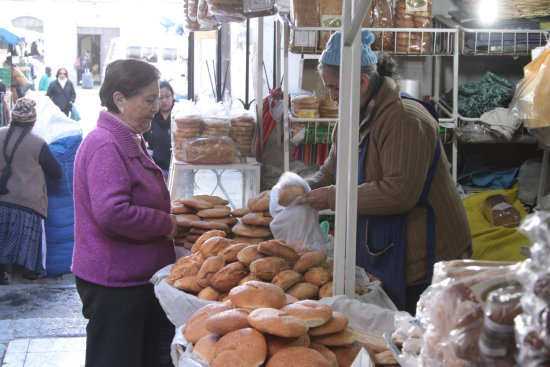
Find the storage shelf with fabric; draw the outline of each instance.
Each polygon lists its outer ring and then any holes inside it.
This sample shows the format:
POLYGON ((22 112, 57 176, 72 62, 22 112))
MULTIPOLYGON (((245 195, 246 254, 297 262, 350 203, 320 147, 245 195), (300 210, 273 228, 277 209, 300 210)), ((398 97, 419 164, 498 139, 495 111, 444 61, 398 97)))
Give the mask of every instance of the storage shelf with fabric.
MULTIPOLYGON (((504 170, 519 166, 527 159, 540 155, 535 138, 523 127, 522 122, 510 115, 507 107, 514 93, 517 83, 522 77, 523 66, 530 61, 532 49, 545 45, 548 38, 548 31, 542 30, 540 21, 522 20, 501 20, 490 28, 484 28, 472 18, 460 12, 450 12, 453 17, 436 16, 437 21, 450 28, 456 28, 458 32, 460 57, 458 73, 461 83, 458 87, 458 109, 455 134, 458 160, 459 180, 471 174, 472 159, 482 161, 489 167, 504 170)), ((449 102, 451 92, 447 92, 439 102, 443 107, 449 102)), ((475 192, 477 188, 472 188, 468 181, 465 191, 475 192)), ((489 185, 487 189, 496 188, 489 185)), ((502 187, 508 189, 512 187, 502 187)))

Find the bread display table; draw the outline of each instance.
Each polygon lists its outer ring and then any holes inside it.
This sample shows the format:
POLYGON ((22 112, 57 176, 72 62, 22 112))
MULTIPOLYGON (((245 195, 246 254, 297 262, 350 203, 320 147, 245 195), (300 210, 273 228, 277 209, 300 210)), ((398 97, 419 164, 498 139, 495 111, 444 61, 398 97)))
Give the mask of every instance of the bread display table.
POLYGON ((260 183, 260 169, 261 165, 253 158, 248 157, 245 162, 237 162, 230 164, 192 164, 180 161, 172 158, 168 186, 172 199, 179 198, 191 197, 198 194, 218 195, 228 200, 230 206, 234 209, 245 207, 249 198, 259 193, 260 183))

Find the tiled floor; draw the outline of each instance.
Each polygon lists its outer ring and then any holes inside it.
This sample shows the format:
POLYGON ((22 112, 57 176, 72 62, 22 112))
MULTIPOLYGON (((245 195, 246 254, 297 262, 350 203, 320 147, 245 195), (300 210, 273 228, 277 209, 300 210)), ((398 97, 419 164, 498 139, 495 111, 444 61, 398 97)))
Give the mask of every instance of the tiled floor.
POLYGON ((83 367, 85 361, 86 337, 61 337, 59 338, 29 338, 15 339, 10 341, 5 354, 2 366, 5 367, 83 367))

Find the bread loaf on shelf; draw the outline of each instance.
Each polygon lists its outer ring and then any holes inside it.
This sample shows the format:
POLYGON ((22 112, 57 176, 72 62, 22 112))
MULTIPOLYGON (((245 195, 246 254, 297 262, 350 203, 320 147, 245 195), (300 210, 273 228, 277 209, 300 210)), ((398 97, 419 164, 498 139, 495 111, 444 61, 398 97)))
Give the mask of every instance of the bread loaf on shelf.
POLYGON ((179 147, 174 147, 175 156, 177 160, 195 164, 229 164, 235 162, 236 150, 236 146, 232 139, 225 137, 204 137, 200 138, 190 139, 182 142, 179 147))

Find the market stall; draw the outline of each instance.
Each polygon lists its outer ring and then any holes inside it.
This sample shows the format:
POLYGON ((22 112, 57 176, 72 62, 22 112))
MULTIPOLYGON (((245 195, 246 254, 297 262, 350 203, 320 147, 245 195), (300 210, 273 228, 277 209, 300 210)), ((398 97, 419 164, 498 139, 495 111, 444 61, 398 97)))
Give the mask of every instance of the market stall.
MULTIPOLYGON (((175 242, 185 248, 176 263, 160 270, 152 279, 157 297, 177 331, 172 346, 172 361, 177 366, 286 366, 289 360, 304 366, 357 366, 526 365, 530 363, 547 363, 549 359, 548 330, 547 234, 549 217, 544 213, 527 214, 515 200, 493 203, 490 193, 472 203, 471 223, 485 221, 476 234, 488 241, 494 241, 492 234, 514 228, 512 235, 523 239, 520 246, 514 238, 502 248, 498 244, 491 246, 511 255, 513 261, 494 261, 493 251, 487 260, 456 260, 435 263, 430 287, 422 294, 415 315, 397 310, 379 281, 355 265, 356 250, 358 117, 358 81, 350 77, 358 72, 359 41, 356 36, 371 1, 344 1, 341 17, 342 43, 342 65, 349 65, 351 72, 340 77, 338 155, 336 184, 335 237, 331 238, 320 230, 318 213, 300 212, 291 200, 308 189, 295 185, 285 185, 285 176, 270 190, 246 194, 242 207, 237 207, 226 197, 179 191, 177 176, 184 170, 192 170, 194 164, 213 164, 212 169, 222 170, 234 164, 235 152, 230 132, 211 140, 215 129, 234 129, 242 126, 197 115, 197 104, 174 118, 175 156, 170 184, 173 195, 172 212, 177 215, 180 228, 175 242), (287 201, 282 188, 295 189, 287 201), (518 253, 531 245, 531 257, 518 253), (319 311, 314 318, 303 309, 319 311), (487 213, 475 212, 481 204, 487 213)), ((272 13, 273 3, 261 10, 221 8, 219 3, 185 1, 190 30, 215 29, 223 22, 272 13), (212 13, 195 13, 202 6, 212 13)), ((409 34, 404 52, 430 53, 432 41, 425 42, 425 33, 441 34, 424 25, 419 37, 409 34)), ((456 124, 458 91, 452 92, 451 124, 456 124)), ((318 48, 318 26, 302 30, 311 34, 318 48)), ((289 126, 284 122, 285 155, 288 151, 289 126)), ((447 30, 448 41, 457 42, 458 30, 447 30)), ((261 135, 262 123, 259 117, 255 130, 255 140, 261 135)), ((414 14, 401 9, 413 24, 414 14)), ((285 98, 284 110, 289 111, 289 98, 285 98)), ((295 32, 294 47, 299 36, 295 32)), ((457 48, 453 56, 458 60, 457 48)))

